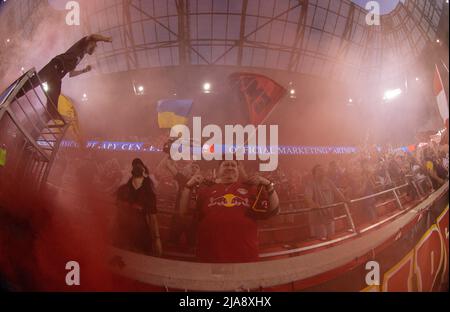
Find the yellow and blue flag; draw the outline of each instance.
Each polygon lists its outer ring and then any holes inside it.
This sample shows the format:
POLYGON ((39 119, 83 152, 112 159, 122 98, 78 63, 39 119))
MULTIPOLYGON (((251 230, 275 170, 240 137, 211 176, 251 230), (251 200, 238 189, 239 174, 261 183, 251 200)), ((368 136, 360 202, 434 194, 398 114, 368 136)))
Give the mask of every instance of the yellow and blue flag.
POLYGON ((187 124, 188 120, 188 116, 192 108, 193 100, 187 99, 167 99, 163 100, 159 100, 157 104, 158 120, 158 124, 160 128, 171 128, 178 124, 187 124))
POLYGON ((66 119, 70 124, 70 128, 73 132, 73 133, 79 142, 83 147, 82 136, 79 125, 77 112, 75 107, 73 104, 72 100, 68 97, 62 94, 59 96, 58 103, 58 111, 61 115, 65 117, 66 119))
POLYGON ((0 167, 4 167, 6 164, 6 160, 7 152, 6 148, 0 147, 0 167))

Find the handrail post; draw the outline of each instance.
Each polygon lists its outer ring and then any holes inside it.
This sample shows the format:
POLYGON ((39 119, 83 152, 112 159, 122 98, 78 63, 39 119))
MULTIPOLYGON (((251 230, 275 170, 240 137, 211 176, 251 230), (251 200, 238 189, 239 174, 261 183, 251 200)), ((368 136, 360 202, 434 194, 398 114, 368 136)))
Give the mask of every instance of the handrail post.
POLYGON ((427 174, 426 179, 426 180, 428 183, 431 191, 427 193, 429 194, 433 192, 434 190, 433 184, 429 176, 427 174))
POLYGON ((403 211, 403 207, 401 203, 401 202, 397 193, 397 189, 395 188, 394 187, 393 191, 396 201, 401 211, 402 209, 403 211))
POLYGON ((417 198, 421 198, 423 195, 419 188, 418 183, 412 179, 411 180, 410 182, 413 187, 415 192, 417 196, 417 198))
POLYGON ((358 234, 358 232, 355 226, 353 219, 352 219, 348 205, 345 201, 344 204, 344 208, 352 229, 353 233, 358 234))

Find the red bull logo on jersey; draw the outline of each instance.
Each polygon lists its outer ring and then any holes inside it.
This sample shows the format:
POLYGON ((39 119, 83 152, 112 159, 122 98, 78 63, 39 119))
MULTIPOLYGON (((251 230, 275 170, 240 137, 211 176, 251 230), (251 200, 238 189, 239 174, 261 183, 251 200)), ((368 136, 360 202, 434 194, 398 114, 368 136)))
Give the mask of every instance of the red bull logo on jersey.
POLYGON ((225 194, 225 195, 215 198, 211 197, 210 200, 210 204, 209 202, 208 207, 217 206, 231 208, 238 206, 236 207, 249 207, 249 199, 240 197, 233 194, 225 194))

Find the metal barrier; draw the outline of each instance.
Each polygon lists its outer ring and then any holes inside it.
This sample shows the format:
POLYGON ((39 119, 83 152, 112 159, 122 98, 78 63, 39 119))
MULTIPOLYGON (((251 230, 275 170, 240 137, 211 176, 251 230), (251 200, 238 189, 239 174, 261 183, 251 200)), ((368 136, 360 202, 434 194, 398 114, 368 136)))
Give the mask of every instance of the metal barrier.
MULTIPOLYGON (((260 254, 260 258, 267 258, 279 256, 286 256, 300 253, 306 251, 335 244, 357 236, 370 230, 374 229, 410 210, 405 208, 400 199, 398 191, 411 185, 408 183, 405 184, 367 196, 351 200, 348 202, 341 202, 317 208, 293 209, 292 210, 279 212, 277 216, 290 215, 295 215, 308 214, 312 212, 317 212, 318 210, 343 208, 344 215, 335 217, 333 221, 345 217, 349 226, 347 230, 345 230, 343 235, 333 239, 301 247, 279 251, 260 254), (355 222, 350 210, 350 205, 370 199, 382 197, 387 194, 393 194, 393 199, 383 203, 395 202, 399 210, 399 211, 375 223, 363 228, 359 228, 355 222)), ((194 260, 196 255, 185 253, 177 252, 165 252, 164 255, 180 258, 190 259, 194 260)), ((277 227, 275 228, 259 228, 259 232, 276 231, 286 229, 285 227, 283 228, 277 227)), ((174 211, 169 209, 158 209, 159 213, 170 216, 174 214, 174 211)), ((356 204, 351 208, 361 209, 356 204)), ((293 201, 285 201, 284 204, 289 203, 293 203, 293 201)), ((54 185, 55 189, 60 187, 54 185)), ((79 195, 82 197, 86 197, 86 195, 79 195)), ((303 226, 310 226, 309 223, 303 226)), ((112 201, 110 204, 114 204, 112 201)))
POLYGON ((369 199, 373 198, 378 197, 381 195, 386 194, 392 192, 394 195, 396 201, 400 209, 403 209, 403 207, 399 199, 399 197, 397 191, 399 189, 405 188, 406 187, 410 185, 407 183, 404 184, 387 190, 386 190, 370 195, 355 199, 351 200, 350 199, 350 203, 354 203, 369 199))
POLYGON ((260 254, 260 258, 264 258, 289 255, 295 254, 309 250, 334 244, 361 234, 367 231, 375 228, 399 216, 407 211, 402 204, 399 197, 398 190, 409 186, 409 182, 405 184, 386 190, 374 194, 351 200, 347 203, 342 202, 318 208, 310 209, 301 209, 288 211, 279 213, 279 215, 284 215, 308 213, 314 210, 328 209, 343 206, 345 210, 345 214, 350 225, 349 231, 353 233, 351 234, 323 242, 303 247, 281 251, 260 254), (357 203, 369 199, 376 198, 389 193, 392 193, 395 201, 400 211, 376 223, 364 228, 360 229, 357 228, 349 209, 349 204, 357 203))
MULTIPOLYGON (((435 207, 428 212, 435 217, 444 210, 448 200, 448 181, 445 184, 413 207, 394 221, 365 235, 359 236, 327 249, 282 259, 271 259, 267 261, 244 263, 195 263, 185 260, 166 259, 138 254, 121 249, 111 248, 111 257, 120 257, 125 266, 110 265, 113 272, 125 278, 165 290, 185 291, 241 291, 245 290, 262 291, 277 291, 318 290, 315 286, 326 287, 333 290, 334 281, 340 280, 345 282, 347 277, 341 274, 349 268, 348 264, 353 264, 351 274, 361 272, 364 280, 364 266, 367 260, 366 256, 372 254, 377 251, 376 255, 382 254, 398 247, 397 241, 399 229, 406 230, 402 232, 414 247, 422 235, 422 230, 415 229, 417 218, 423 211, 435 207), (328 286, 322 284, 324 275, 330 282, 328 286), (447 202, 442 200, 446 197, 447 202), (165 270, 161 271, 162 266, 165 270)), ((424 225, 423 229, 434 226, 434 220, 424 225)), ((410 251, 409 247, 399 252, 404 254, 410 251)), ((362 290, 357 284, 354 290, 362 290)))
MULTIPOLYGON (((311 208, 293 209, 286 211, 281 211, 277 216, 302 215, 307 215, 322 209, 334 209, 342 212, 334 217, 333 221, 345 218, 347 227, 342 229, 338 236, 323 242, 317 242, 311 241, 312 244, 298 248, 260 254, 260 258, 268 258, 277 256, 290 255, 317 248, 335 244, 356 236, 376 228, 408 211, 407 207, 402 203, 400 191, 409 187, 413 187, 411 183, 404 183, 404 184, 366 196, 351 200, 347 202, 341 202, 318 208, 311 208), (367 226, 357 222, 351 213, 368 207, 365 205, 356 205, 369 199, 375 199, 383 197, 387 195, 393 196, 388 200, 375 206, 379 207, 394 202, 398 210, 386 215, 381 219, 376 220, 376 222, 372 222, 367 226)), ((283 225, 279 226, 259 227, 259 232, 275 232, 285 230, 290 230, 310 227, 311 223, 307 222, 304 224, 298 225, 298 224, 287 226, 283 225)), ((162 200, 158 209, 158 213, 171 217, 176 211, 160 206, 168 202, 162 200)), ((179 258, 194 258, 194 255, 175 251, 164 254, 167 256, 173 256, 179 258)), ((296 204, 300 207, 304 206, 302 200, 288 200, 281 203, 283 205, 296 204)), ((307 243, 310 239, 296 241, 296 243, 307 243)), ((164 228, 170 227, 169 223, 164 228)), ((113 200, 109 204, 114 205, 113 200)), ((61 188, 56 186, 54 188, 61 188)), ((83 197, 86 195, 79 195, 83 197)))
MULTIPOLYGON (((332 245, 357 236, 372 229, 376 228, 389 221, 405 213, 408 209, 405 208, 400 199, 399 190, 404 189, 410 185, 406 182, 405 184, 367 196, 351 200, 348 202, 341 202, 318 208, 292 209, 293 210, 279 212, 278 216, 289 215, 295 215, 308 214, 315 211, 323 209, 336 209, 340 207, 344 208, 344 215, 335 217, 333 221, 340 218, 345 217, 347 220, 349 227, 344 235, 330 240, 305 246, 298 248, 260 254, 260 258, 268 258, 280 256, 286 256, 296 254, 310 250, 332 245), (364 228, 358 228, 351 214, 349 205, 350 205, 370 199, 382 197, 387 194, 393 194, 393 200, 384 203, 395 202, 399 210, 400 211, 364 228)), ((170 256, 194 259, 196 257, 191 254, 175 252, 166 253, 166 255, 170 256)), ((274 227, 270 228, 259 228, 260 232, 276 231, 288 229, 287 227, 274 227)), ((164 214, 170 215, 174 212, 166 209, 158 210, 158 211, 164 214)), ((293 204, 296 202, 291 200, 283 202, 284 204, 289 203, 293 204)), ((302 226, 310 227, 310 223, 302 226)), ((299 228, 299 226, 293 226, 293 228, 299 228)), ((360 207, 355 208, 359 209, 360 207)))
POLYGON ((410 181, 416 193, 420 197, 424 197, 426 194, 426 190, 425 192, 424 186, 429 189, 431 190, 433 189, 433 185, 431 179, 428 177, 430 176, 422 176, 424 177, 417 179, 413 179, 415 178, 411 177, 410 181))
POLYGON ((51 114, 46 105, 58 105, 48 98, 40 80, 34 69, 31 69, 9 86, 0 96, 0 146, 6 153, 6 162, 0 168, 0 186, 13 183, 21 184, 26 183, 37 191, 43 185, 47 178, 55 156, 58 150, 60 142, 69 126, 58 112, 51 114), (40 86, 33 85, 32 80, 39 82, 40 86))

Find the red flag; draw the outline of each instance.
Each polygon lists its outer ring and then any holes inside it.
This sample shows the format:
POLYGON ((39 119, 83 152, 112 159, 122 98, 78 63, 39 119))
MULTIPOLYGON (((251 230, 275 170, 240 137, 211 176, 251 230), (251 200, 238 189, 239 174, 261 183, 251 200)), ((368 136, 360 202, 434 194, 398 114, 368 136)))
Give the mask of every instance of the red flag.
POLYGON ((286 89, 268 77, 259 74, 249 73, 242 73, 241 72, 230 75, 230 80, 238 85, 240 91, 248 106, 250 122, 257 125, 265 121, 265 120, 280 100, 286 93, 286 89))

